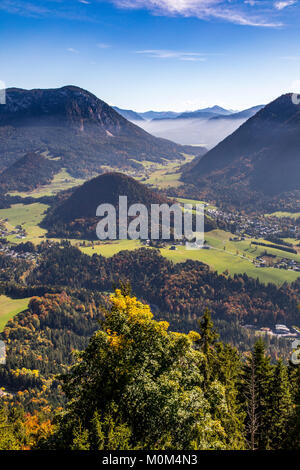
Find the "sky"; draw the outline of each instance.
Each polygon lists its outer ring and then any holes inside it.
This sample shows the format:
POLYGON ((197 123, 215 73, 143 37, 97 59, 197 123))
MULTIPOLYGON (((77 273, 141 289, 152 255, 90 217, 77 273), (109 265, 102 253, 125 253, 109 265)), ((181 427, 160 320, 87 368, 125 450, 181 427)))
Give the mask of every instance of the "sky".
POLYGON ((36 0, 0 0, 0 81, 4 82, 6 87, 37 88, 54 88, 70 84, 87 89, 109 104, 138 111, 155 110, 183 111, 218 105, 237 110, 269 102, 286 92, 300 92, 300 0, 36 0))

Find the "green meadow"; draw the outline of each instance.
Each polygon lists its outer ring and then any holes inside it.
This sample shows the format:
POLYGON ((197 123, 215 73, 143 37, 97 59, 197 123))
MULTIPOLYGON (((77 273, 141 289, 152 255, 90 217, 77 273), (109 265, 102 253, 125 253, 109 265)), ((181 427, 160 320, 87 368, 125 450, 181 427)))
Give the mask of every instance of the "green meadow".
POLYGON ((25 239, 18 239, 14 234, 7 237, 8 240, 12 242, 17 243, 28 241, 32 241, 34 243, 39 243, 46 233, 46 230, 40 228, 38 224, 42 221, 45 212, 48 207, 46 204, 34 203, 28 205, 20 204, 16 204, 7 209, 0 209, 0 219, 6 220, 5 225, 9 231, 13 230, 17 225, 21 225, 26 231, 27 235, 25 239))
POLYGON ((0 295, 0 332, 2 332, 7 322, 13 318, 17 314, 27 309, 30 299, 31 298, 16 299, 12 299, 4 295, 0 295))
MULTIPOLYGON (((274 255, 278 258, 285 258, 294 259, 300 262, 300 250, 295 254, 272 248, 255 245, 251 245, 251 238, 236 242, 231 241, 232 234, 221 230, 214 230, 205 234, 206 242, 212 248, 208 250, 188 250, 183 246, 178 245, 176 250, 171 250, 167 247, 160 250, 162 255, 176 263, 191 259, 197 260, 207 264, 218 273, 228 272, 232 275, 246 272, 248 276, 260 279, 264 283, 273 282, 277 284, 295 281, 300 274, 291 270, 280 270, 272 267, 264 268, 258 268, 253 264, 253 260, 267 252, 274 255)), ((17 225, 21 225, 26 231, 27 235, 25 239, 18 239, 14 234, 9 236, 8 240, 13 243, 18 243, 28 241, 38 244, 46 239, 46 231, 37 225, 42 221, 48 205, 37 203, 27 205, 15 204, 10 209, 0 209, 0 219, 7 219, 5 223, 8 230, 13 230, 17 225)), ((70 240, 72 244, 77 246, 85 253, 91 256, 95 253, 109 257, 123 250, 133 250, 142 246, 138 240, 129 240, 101 242, 97 241, 93 244, 87 240, 84 247, 83 240, 70 240)), ((187 202, 195 204, 200 201, 184 199, 180 199, 181 203, 187 202)), ((256 241, 271 244, 263 240, 254 240, 256 241)))
POLYGON ((294 213, 290 212, 278 211, 273 213, 267 214, 264 215, 268 217, 272 216, 280 218, 284 217, 288 217, 291 218, 296 219, 300 218, 300 212, 294 213))
POLYGON ((34 190, 27 192, 11 192, 10 195, 17 195, 23 197, 28 197, 39 198, 45 196, 50 196, 54 195, 63 190, 69 189, 69 188, 83 184, 85 180, 81 179, 74 178, 63 168, 60 172, 55 175, 53 179, 49 184, 41 186, 34 190))

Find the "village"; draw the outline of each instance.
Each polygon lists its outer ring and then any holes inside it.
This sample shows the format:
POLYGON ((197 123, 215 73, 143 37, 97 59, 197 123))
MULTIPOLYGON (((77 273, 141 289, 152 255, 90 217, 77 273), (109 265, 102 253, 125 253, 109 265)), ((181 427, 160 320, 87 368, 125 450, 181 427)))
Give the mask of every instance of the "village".
POLYGON ((261 334, 284 339, 291 340, 296 338, 300 338, 300 330, 299 328, 295 326, 289 327, 287 325, 281 324, 277 324, 273 326, 275 327, 258 327, 254 325, 250 324, 242 325, 242 327, 246 329, 253 330, 259 334, 261 334))
POLYGON ((300 243, 300 226, 295 224, 293 219, 286 217, 281 218, 261 215, 254 216, 246 215, 236 212, 226 212, 222 210, 213 208, 206 208, 207 214, 215 220, 219 226, 221 221, 227 226, 229 231, 237 236, 241 236, 245 235, 257 239, 261 238, 266 239, 271 236, 280 238, 284 233, 284 238, 292 238, 299 239, 300 243))

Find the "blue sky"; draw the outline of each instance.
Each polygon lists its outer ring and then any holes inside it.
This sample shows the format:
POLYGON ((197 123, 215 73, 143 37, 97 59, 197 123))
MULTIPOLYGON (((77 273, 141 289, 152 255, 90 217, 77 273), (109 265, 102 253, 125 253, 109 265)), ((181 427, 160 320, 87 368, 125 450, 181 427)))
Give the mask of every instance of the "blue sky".
POLYGON ((40 0, 36 1, 0 0, 0 57, 1 63, 0 78, 6 85, 27 88, 55 87, 72 84, 88 89, 110 104, 142 111, 150 109, 183 111, 217 104, 236 109, 240 109, 267 102, 288 91, 295 91, 300 82, 300 1, 294 0, 75 0, 40 0))

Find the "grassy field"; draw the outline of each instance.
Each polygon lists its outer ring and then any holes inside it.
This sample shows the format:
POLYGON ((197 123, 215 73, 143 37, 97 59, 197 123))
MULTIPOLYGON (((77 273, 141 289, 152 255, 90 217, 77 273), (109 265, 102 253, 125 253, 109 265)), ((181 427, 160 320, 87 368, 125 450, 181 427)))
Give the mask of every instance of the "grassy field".
POLYGON ((51 196, 56 194, 60 191, 68 189, 75 186, 80 185, 84 183, 84 179, 77 179, 72 177, 66 170, 67 169, 63 169, 54 176, 53 180, 49 184, 41 186, 33 191, 27 192, 13 192, 9 194, 13 195, 17 195, 23 197, 30 197, 37 198, 45 196, 51 196))
MULTIPOLYGON (((175 263, 182 262, 188 259, 200 261, 208 265, 220 274, 227 271, 232 275, 246 272, 249 277, 258 278, 261 282, 266 283, 271 282, 280 285, 286 282, 294 282, 300 274, 289 270, 281 270, 273 268, 258 268, 253 263, 253 259, 264 252, 264 248, 256 246, 250 249, 250 239, 244 242, 229 242, 230 235, 226 232, 219 230, 214 230, 205 236, 208 243, 212 248, 209 250, 186 250, 185 246, 177 246, 176 250, 171 250, 167 247, 160 250, 162 255, 175 263)), ((122 250, 133 250, 142 246, 139 241, 129 240, 124 240, 120 241, 108 242, 90 247, 80 247, 81 251, 89 255, 96 253, 108 257, 112 256, 122 250)), ((273 252, 278 256, 279 250, 267 250, 273 252)), ((294 259, 299 259, 299 255, 294 255, 294 259)), ((279 255, 283 257, 283 251, 279 255)))
MULTIPOLYGON (((180 167, 185 163, 192 161, 194 157, 186 154, 184 154, 184 160, 175 160, 171 162, 166 159, 166 164, 159 164, 147 161, 141 162, 145 169, 148 173, 146 178, 142 178, 142 183, 149 184, 160 189, 165 189, 169 187, 178 187, 183 184, 179 179, 181 175, 180 171, 180 167)), ((140 180, 141 178, 136 178, 140 180)))
POLYGON ((293 282, 299 277, 299 273, 271 268, 258 268, 254 266, 250 260, 226 251, 212 249, 210 250, 187 250, 182 245, 175 251, 171 251, 168 249, 161 249, 162 255, 176 263, 183 262, 188 259, 197 260, 209 265, 211 269, 215 270, 220 274, 228 270, 230 275, 245 273, 250 277, 257 278, 262 282, 266 284, 270 282, 280 285, 286 282, 293 282))
POLYGON ((79 247, 82 252, 91 256, 94 254, 99 254, 106 257, 110 257, 114 255, 123 250, 134 250, 140 248, 142 245, 139 240, 119 240, 121 241, 102 242, 98 246, 98 244, 93 247, 89 246, 90 247, 79 247))
POLYGON ((300 212, 297 213, 287 212, 278 211, 270 214, 266 214, 264 215, 268 217, 270 216, 279 217, 277 218, 287 217, 295 219, 300 218, 300 212))
MULTIPOLYGON (((277 258, 285 258, 294 259, 300 262, 300 248, 297 255, 272 248, 255 245, 251 245, 251 238, 236 242, 230 241, 232 234, 221 230, 213 230, 205 235, 207 243, 211 246, 211 250, 204 250, 190 251, 181 246, 173 252, 167 248, 161 250, 162 255, 174 262, 182 262, 189 258, 204 262, 219 273, 227 271, 231 274, 247 273, 251 277, 258 278, 264 283, 273 282, 279 285, 286 281, 292 283, 300 274, 290 270, 281 270, 273 268, 258 268, 253 264, 253 260, 265 252, 276 255, 277 258)), ((6 225, 9 230, 13 230, 17 225, 21 225, 26 231, 27 235, 25 239, 19 239, 14 235, 9 235, 8 240, 14 243, 29 241, 38 244, 45 240, 46 231, 38 226, 41 221, 48 206, 44 204, 35 203, 29 205, 17 204, 8 209, 0 209, 0 219, 7 219, 6 225)), ((139 241, 128 240, 109 242, 96 242, 93 247, 90 242, 86 242, 86 246, 82 246, 83 240, 70 240, 73 245, 79 246, 80 250, 89 255, 96 253, 108 257, 112 256, 122 250, 133 250, 142 246, 139 241)), ((146 181, 161 187, 179 177, 177 173, 179 162, 172 162, 167 166, 155 164, 155 170, 146 181)), ((179 202, 196 204, 202 201, 186 199, 179 199, 179 202)), ((143 162, 145 168, 153 168, 153 162, 143 162)), ((255 240, 261 242, 270 244, 264 240, 255 240)), ((57 179, 58 188, 60 181, 57 179)))
POLYGON ((216 207, 210 204, 207 204, 205 201, 201 201, 192 199, 178 198, 173 198, 177 201, 182 204, 191 204, 195 206, 195 205, 200 204, 205 204, 207 209, 216 209, 216 207))
POLYGON ((4 295, 0 295, 0 332, 2 332, 7 322, 11 319, 17 314, 25 310, 28 306, 30 298, 18 299, 12 299, 4 295))
POLYGON ((31 241, 38 244, 45 235, 46 231, 38 226, 44 216, 44 212, 49 207, 45 204, 35 203, 29 205, 19 204, 12 205, 11 208, 5 209, 0 209, 0 219, 7 219, 6 226, 8 230, 13 230, 17 225, 21 225, 26 231, 27 235, 25 239, 20 239, 16 238, 16 235, 11 235, 6 238, 10 241, 16 243, 31 241))

